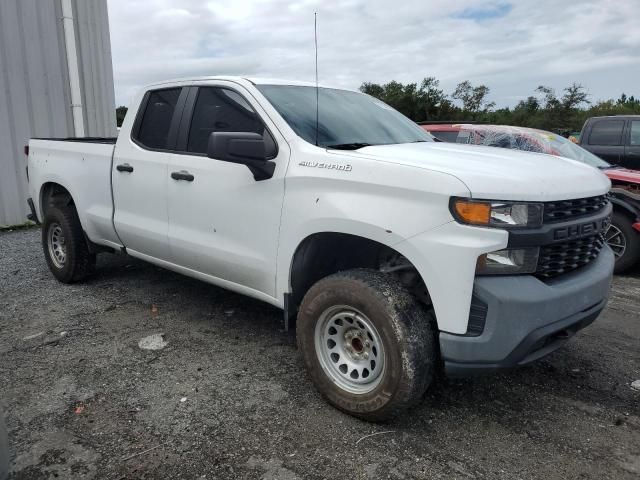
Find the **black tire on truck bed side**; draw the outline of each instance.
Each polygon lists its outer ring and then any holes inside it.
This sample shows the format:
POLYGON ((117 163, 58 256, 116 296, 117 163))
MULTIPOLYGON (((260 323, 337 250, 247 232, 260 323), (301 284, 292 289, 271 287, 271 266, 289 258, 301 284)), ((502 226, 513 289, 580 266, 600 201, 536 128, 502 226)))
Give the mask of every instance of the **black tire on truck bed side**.
POLYGON ((368 421, 383 421, 391 418, 420 401, 433 379, 436 369, 437 351, 433 315, 392 276, 375 270, 358 269, 337 273, 318 281, 305 295, 298 315, 297 330, 297 341, 311 378, 320 392, 332 405, 345 412, 368 421))
POLYGON ((94 271, 96 259, 95 254, 90 253, 75 207, 68 205, 53 205, 48 207, 42 226, 42 242, 44 254, 51 273, 61 282, 66 283, 73 283, 82 280, 94 271))

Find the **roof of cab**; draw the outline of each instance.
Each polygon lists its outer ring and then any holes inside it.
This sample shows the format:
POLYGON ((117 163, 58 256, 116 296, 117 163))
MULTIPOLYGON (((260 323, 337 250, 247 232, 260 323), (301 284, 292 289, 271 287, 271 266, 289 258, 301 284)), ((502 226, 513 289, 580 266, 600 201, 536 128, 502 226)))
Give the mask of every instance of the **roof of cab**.
MULTIPOLYGON (((249 82, 255 85, 277 85, 300 86, 314 87, 316 86, 314 82, 310 82, 294 80, 281 79, 258 77, 228 76, 201 76, 197 77, 180 78, 155 82, 146 86, 146 88, 172 84, 182 84, 190 82, 204 82, 212 80, 222 80, 240 83, 249 82)), ((353 91, 355 90, 323 84, 317 85, 322 88, 329 88, 353 91)))

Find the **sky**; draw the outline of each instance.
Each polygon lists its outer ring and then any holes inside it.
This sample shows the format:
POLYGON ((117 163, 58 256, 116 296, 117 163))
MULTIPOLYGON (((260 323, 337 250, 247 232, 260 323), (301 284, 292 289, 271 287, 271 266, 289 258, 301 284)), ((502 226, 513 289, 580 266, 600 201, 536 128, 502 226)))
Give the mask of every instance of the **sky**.
POLYGON ((318 14, 318 66, 320 84, 356 89, 364 82, 386 83, 392 80, 419 83, 424 77, 435 76, 449 95, 460 81, 468 80, 474 85, 484 84, 491 88, 489 99, 499 107, 511 106, 530 95, 538 85, 552 86, 560 95, 566 86, 576 81, 587 88, 591 101, 618 97, 622 92, 640 97, 640 0, 327 0, 323 1, 243 0, 210 1, 200 0, 108 0, 116 99, 117 105, 128 105, 136 91, 155 81, 202 75, 235 75, 312 81, 315 77, 314 35, 314 11, 318 14))

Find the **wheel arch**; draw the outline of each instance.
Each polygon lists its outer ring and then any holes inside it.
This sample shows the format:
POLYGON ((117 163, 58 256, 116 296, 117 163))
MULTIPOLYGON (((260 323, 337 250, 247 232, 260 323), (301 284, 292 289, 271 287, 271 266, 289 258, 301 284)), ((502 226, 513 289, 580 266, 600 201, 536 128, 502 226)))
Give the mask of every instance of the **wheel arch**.
POLYGON ((74 198, 69 189, 57 182, 50 181, 43 183, 40 189, 39 199, 39 203, 42 219, 44 219, 48 208, 53 205, 62 205, 75 206, 74 198))
POLYGON ((369 268, 398 276, 403 284, 412 291, 424 303, 431 304, 427 287, 422 277, 412 262, 391 246, 363 236, 342 232, 324 231, 310 234, 299 242, 291 259, 289 271, 289 289, 288 308, 291 315, 296 311, 307 291, 319 280, 337 272, 357 268, 369 268))

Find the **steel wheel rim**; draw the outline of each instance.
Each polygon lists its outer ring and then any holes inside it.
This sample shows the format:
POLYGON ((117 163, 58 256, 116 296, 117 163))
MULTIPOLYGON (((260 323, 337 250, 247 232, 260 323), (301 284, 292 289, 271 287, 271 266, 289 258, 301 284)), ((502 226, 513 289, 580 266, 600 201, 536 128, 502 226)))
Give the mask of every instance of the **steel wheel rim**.
POLYGON ((627 247, 627 243, 626 238, 623 233, 621 229, 612 224, 611 223, 606 232, 605 237, 606 242, 612 250, 616 258, 619 258, 623 256, 625 252, 627 247))
POLYGON ((53 223, 49 226, 48 233, 48 248, 51 260, 57 268, 63 268, 66 261, 66 246, 64 234, 61 225, 57 223, 53 223))
POLYGON ((385 366, 385 354, 381 337, 372 322, 361 312, 351 307, 342 305, 332 307, 324 311, 317 322, 314 336, 315 340, 315 348, 318 359, 324 371, 337 386, 350 393, 361 394, 369 393, 377 387, 382 379, 385 366))

